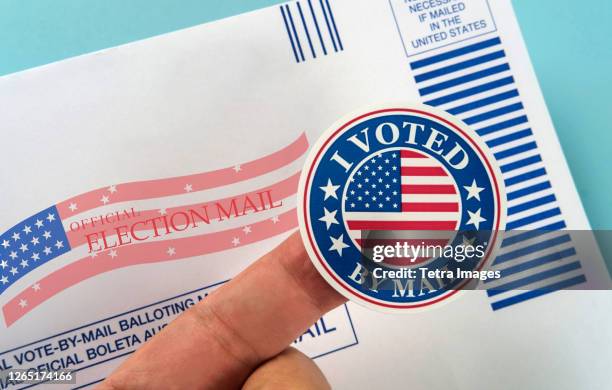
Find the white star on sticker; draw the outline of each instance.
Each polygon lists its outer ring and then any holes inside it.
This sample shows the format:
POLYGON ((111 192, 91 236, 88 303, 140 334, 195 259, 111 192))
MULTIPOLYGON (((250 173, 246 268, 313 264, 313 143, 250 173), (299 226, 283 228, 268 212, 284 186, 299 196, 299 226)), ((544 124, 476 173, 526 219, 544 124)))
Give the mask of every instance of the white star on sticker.
POLYGON ((324 200, 328 199, 330 197, 334 197, 332 198, 338 199, 336 193, 337 189, 341 186, 337 185, 333 185, 333 184, 329 178, 326 186, 319 187, 319 188, 325 192, 324 200))
POLYGON ((32 244, 35 245, 39 244, 39 238, 37 237, 33 237, 31 241, 32 244))
POLYGON ((109 256, 112 258, 114 258, 118 256, 116 250, 112 249, 114 250, 110 250, 109 252, 109 256))
POLYGON ((332 245, 329 249, 330 251, 335 250, 341 256, 342 256, 342 252, 344 248, 348 248, 349 246, 343 242, 343 234, 342 234, 337 238, 333 238, 335 237, 330 236, 331 242, 332 240, 332 245))
POLYGON ((190 184, 186 184, 186 187, 185 185, 184 189, 186 192, 190 192, 193 191, 192 185, 190 184))
POLYGON ((9 247, 10 245, 9 241, 5 240, 4 239, 1 245, 5 248, 3 249, 5 249, 9 247))
POLYGON ((7 277, 3 275, 1 279, 0 277, 0 281, 2 284, 6 284, 8 283, 8 279, 7 277))
POLYGON ((20 298, 19 305, 21 308, 25 308, 26 307, 28 303, 27 304, 27 300, 21 299, 20 298))
POLYGON ((13 240, 16 241, 20 239, 20 234, 16 232, 14 232, 12 236, 13 240))
POLYGON ((39 291, 40 289, 40 284, 38 283, 36 283, 32 285, 32 289, 35 291, 39 291))
POLYGON ((30 233, 31 233, 31 227, 26 225, 23 230, 26 235, 30 233))
POLYGON ((78 207, 76 203, 69 203, 71 204, 67 207, 73 212, 75 211, 79 208, 78 207))
POLYGON ((176 252, 175 248, 171 247, 169 247, 166 253, 170 256, 172 256, 176 254, 176 252))
POLYGON ((23 268, 25 268, 29 266, 28 261, 24 259, 24 260, 21 261, 20 264, 22 267, 23 268))
POLYGON ((6 260, 2 260, 1 262, 0 260, 0 268, 1 266, 3 270, 4 269, 8 266, 8 262, 6 260))
POLYGON ((233 246, 236 246, 240 244, 240 241, 238 237, 234 237, 232 241, 233 246))
POLYGON ((463 186, 465 190, 469 191, 468 192, 467 199, 468 200, 472 198, 476 198, 479 202, 480 200, 480 195, 479 195, 484 189, 485 188, 478 187, 476 183, 475 178, 470 186, 463 186))
POLYGON ((108 196, 107 195, 103 195, 101 199, 99 200, 104 204, 110 203, 108 202, 110 201, 108 196))
POLYGON ((12 267, 10 271, 9 272, 13 275, 17 274, 18 272, 17 268, 16 267, 12 267))
POLYGON ((279 216, 277 215, 275 216, 272 218, 271 217, 271 221, 275 224, 279 222, 279 216))
POLYGON ((472 237, 470 240, 466 235, 463 235, 462 240, 462 246, 465 248, 472 248, 473 246, 473 244, 476 239, 476 237, 472 237))
POLYGON ((237 173, 241 171, 242 171, 241 165, 237 165, 233 167, 233 170, 237 173))
POLYGON ((46 218, 49 222, 55 221, 55 215, 51 213, 50 212, 46 218))
POLYGON ((247 235, 252 232, 252 230, 250 226, 245 226, 242 230, 246 236, 247 235))
POLYGON ((63 248, 64 244, 63 246, 63 241, 59 241, 59 240, 53 245, 58 249, 63 248))
POLYGON ((52 251, 52 249, 48 247, 44 247, 46 248, 42 251, 47 255, 50 255, 52 251))
POLYGON ((49 231, 45 231, 43 234, 43 236, 45 239, 49 239, 51 237, 51 233, 49 231))
POLYGON ((167 213, 167 209, 165 208, 163 208, 158 211, 160 214, 161 215, 166 215, 167 213))
POLYGON ((324 216, 320 218, 319 217, 319 221, 325 222, 326 226, 326 229, 329 230, 330 226, 333 224, 339 224, 335 216, 336 216, 338 210, 335 210, 331 212, 329 211, 324 207, 324 216))
POLYGON ((34 254, 30 257, 34 260, 32 261, 38 261, 40 259, 40 255, 37 253, 32 253, 34 254))
POLYGON ((43 221, 38 219, 37 220, 35 224, 36 227, 40 229, 43 225, 43 221))
POLYGON ((17 258, 17 252, 13 251, 9 254, 9 258, 10 256, 12 260, 13 258, 13 260, 17 258))
POLYGON ((462 240, 463 247, 464 246, 472 246, 476 238, 476 237, 469 238, 465 235, 463 235, 462 240))
POLYGON ((471 224, 474 225, 477 230, 479 229, 479 225, 482 221, 483 222, 487 220, 481 216, 481 209, 479 208, 476 212, 472 212, 468 210, 469 218, 467 224, 471 224))
POLYGON ((26 252, 28 250, 28 246, 25 244, 21 244, 20 249, 22 252, 26 252))
POLYGON ((112 185, 110 186, 109 186, 108 190, 111 194, 117 192, 117 187, 116 185, 112 185))

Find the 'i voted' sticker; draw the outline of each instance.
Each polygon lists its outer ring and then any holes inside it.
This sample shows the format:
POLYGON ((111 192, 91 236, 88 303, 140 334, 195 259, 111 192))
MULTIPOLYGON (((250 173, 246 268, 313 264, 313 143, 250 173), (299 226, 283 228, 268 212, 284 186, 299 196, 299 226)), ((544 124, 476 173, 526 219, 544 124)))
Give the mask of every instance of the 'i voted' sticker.
POLYGON ((488 268, 492 254, 499 246, 499 232, 504 228, 505 202, 500 171, 484 143, 464 123, 444 112, 427 106, 410 104, 406 106, 377 107, 346 117, 329 128, 311 149, 300 179, 298 207, 301 233, 308 252, 316 268, 331 285, 348 298, 368 307, 395 312, 430 306, 457 295, 458 291, 472 287, 494 272, 488 268))

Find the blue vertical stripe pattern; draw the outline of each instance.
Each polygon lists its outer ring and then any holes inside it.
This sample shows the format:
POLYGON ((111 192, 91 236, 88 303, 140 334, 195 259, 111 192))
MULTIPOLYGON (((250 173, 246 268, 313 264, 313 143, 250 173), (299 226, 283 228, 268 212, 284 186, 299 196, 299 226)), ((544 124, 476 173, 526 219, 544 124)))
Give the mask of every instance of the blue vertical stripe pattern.
POLYGON ((299 2, 297 2, 297 6, 300 16, 302 23, 311 51, 313 58, 316 58, 316 54, 313 46, 308 28, 308 27, 305 20, 302 9, 299 2))
POLYGON ((332 25, 337 42, 340 50, 344 50, 342 42, 340 36, 339 36, 334 16, 329 3, 329 0, 325 0, 325 1, 332 25))
POLYGON ((425 104, 442 108, 465 122, 483 139, 499 163, 505 184, 508 204, 506 228, 508 232, 502 242, 502 249, 492 265, 502 273, 502 278, 492 282, 488 292, 493 310, 498 310, 586 281, 584 275, 575 275, 581 272, 581 264, 573 247, 570 236, 562 231, 566 226, 545 168, 532 130, 500 38, 495 37, 460 47, 441 49, 433 54, 425 54, 410 63, 418 91, 425 104))
POLYGON ((302 61, 305 61, 305 58, 302 49, 298 34, 297 33, 291 12, 288 5, 285 5, 285 7, 288 17, 290 24, 291 29, 296 42, 299 54, 302 61))
POLYGON ((285 15, 285 10, 283 6, 280 7, 280 8, 284 23, 285 27, 291 46, 294 55, 295 61, 299 63, 300 61, 299 57, 298 57, 294 41, 293 42, 293 37, 288 23, 286 13, 285 15))
POLYGON ((327 55, 327 50, 324 43, 319 26, 311 1, 312 0, 308 0, 308 3, 310 11, 319 39, 324 55, 327 55))
POLYGON ((337 52, 338 48, 336 44, 336 40, 334 34, 333 34, 329 19, 324 5, 322 0, 319 0, 319 3, 324 16, 325 24, 326 22, 328 32, 330 37, 335 51, 337 52))
POLYGON ((326 41, 330 42, 335 52, 344 51, 344 46, 339 33, 339 29, 329 0, 319 0, 318 5, 313 6, 313 0, 302 0, 284 4, 280 6, 281 14, 294 59, 298 63, 304 62, 311 58, 316 60, 317 56, 317 52, 322 52, 324 56, 328 56, 328 48, 326 41), (308 8, 309 12, 305 10, 308 8))

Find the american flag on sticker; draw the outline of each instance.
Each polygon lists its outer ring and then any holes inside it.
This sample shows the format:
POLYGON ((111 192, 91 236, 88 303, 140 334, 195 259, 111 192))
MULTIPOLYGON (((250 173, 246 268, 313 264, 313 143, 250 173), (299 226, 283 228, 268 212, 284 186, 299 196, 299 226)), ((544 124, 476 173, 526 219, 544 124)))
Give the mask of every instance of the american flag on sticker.
POLYGON ((300 183, 299 216, 306 249, 323 277, 343 294, 368 307, 386 311, 409 310, 435 304, 452 296, 470 280, 460 277, 435 277, 436 270, 455 269, 471 272, 482 268, 498 244, 497 233, 503 223, 500 174, 491 163, 486 147, 466 125, 439 111, 423 106, 396 108, 379 108, 336 123, 325 132, 307 158, 300 183), (452 260, 454 256, 447 249, 480 246, 487 249, 470 261, 452 260), (408 272, 413 265, 428 272, 408 272))
MULTIPOLYGON (((377 245, 393 245, 397 243, 412 245, 446 245, 453 236, 461 219, 459 191, 455 182, 441 162, 423 153, 410 150, 395 150, 381 153, 366 160, 355 171, 349 181, 344 204, 345 210, 345 218, 351 236, 360 247, 370 249, 377 245), (370 236, 362 237, 364 231, 372 231, 370 236)), ((416 258, 411 262, 405 258, 401 259, 388 259, 384 262, 389 265, 414 265, 421 264, 428 258, 416 258)))
POLYGON ((60 292, 97 275, 117 269, 134 265, 179 260, 226 250, 260 241, 296 228, 295 197, 304 155, 309 147, 307 137, 303 134, 281 149, 253 161, 217 170, 185 176, 112 185, 85 193, 54 205, 26 219, 0 235, 0 302, 5 323, 8 326, 60 292))

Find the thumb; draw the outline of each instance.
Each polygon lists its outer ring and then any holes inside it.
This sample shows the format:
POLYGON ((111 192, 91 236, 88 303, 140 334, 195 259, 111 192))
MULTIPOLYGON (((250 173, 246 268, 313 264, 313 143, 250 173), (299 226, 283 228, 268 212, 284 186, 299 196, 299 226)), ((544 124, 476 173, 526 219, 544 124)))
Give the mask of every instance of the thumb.
POLYGON ((270 390, 283 389, 306 390, 327 390, 331 388, 324 375, 315 363, 309 358, 301 352, 293 348, 287 348, 283 352, 259 366, 251 375, 244 384, 243 390, 270 390))

